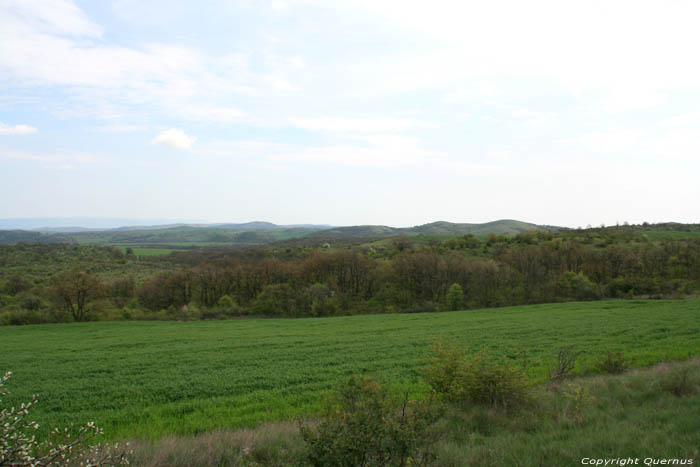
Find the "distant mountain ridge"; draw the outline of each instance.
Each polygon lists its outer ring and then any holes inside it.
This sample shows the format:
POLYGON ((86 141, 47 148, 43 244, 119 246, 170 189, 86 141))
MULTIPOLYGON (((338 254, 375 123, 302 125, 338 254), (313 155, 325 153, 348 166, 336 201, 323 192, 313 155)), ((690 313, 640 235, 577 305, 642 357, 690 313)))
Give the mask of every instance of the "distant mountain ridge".
POLYGON ((503 235, 516 234, 529 231, 538 230, 550 232, 561 231, 561 227, 545 225, 539 225, 515 220, 505 219, 480 224, 474 223, 452 223, 444 221, 440 221, 407 228, 398 228, 380 225, 337 227, 317 232, 311 235, 330 238, 335 237, 341 238, 346 237, 378 237, 408 235, 464 235, 469 234, 478 235, 499 234, 503 235))
POLYGON ((126 226, 106 229, 78 227, 50 227, 31 230, 0 230, 0 244, 29 243, 81 243, 123 245, 201 244, 260 245, 278 241, 305 237, 330 239, 335 238, 356 238, 385 237, 409 235, 459 235, 516 234, 532 230, 559 231, 560 227, 540 225, 514 220, 500 220, 486 223, 453 223, 441 221, 405 228, 392 227, 380 225, 369 225, 338 227, 311 224, 281 225, 263 221, 256 221, 244 223, 192 224, 171 224, 147 226, 126 226))

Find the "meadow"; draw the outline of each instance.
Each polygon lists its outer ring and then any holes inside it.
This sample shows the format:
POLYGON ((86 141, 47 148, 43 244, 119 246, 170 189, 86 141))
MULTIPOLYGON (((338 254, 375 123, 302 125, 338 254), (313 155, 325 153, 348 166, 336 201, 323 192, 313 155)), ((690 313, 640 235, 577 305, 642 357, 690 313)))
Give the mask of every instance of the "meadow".
MULTIPOLYGON (((180 251, 185 251, 181 249, 167 248, 154 248, 144 247, 142 248, 136 247, 131 248, 135 256, 159 256, 168 255, 173 252, 180 251)), ((130 247, 121 247, 120 250, 123 254, 126 254, 130 247)))
POLYGON ((527 359, 531 377, 543 381, 559 347, 570 346, 586 352, 578 360, 575 374, 595 373, 594 363, 606 350, 621 351, 632 367, 643 367, 667 360, 683 360, 700 353, 700 300, 610 301, 537 305, 454 312, 356 316, 300 319, 244 319, 228 321, 182 322, 100 322, 0 327, 0 371, 12 370, 14 374, 7 403, 13 405, 38 393, 41 399, 33 415, 42 426, 76 424, 92 419, 104 428, 109 439, 135 438, 156 439, 168 435, 196 434, 223 428, 237 428, 317 412, 325 393, 351 374, 368 374, 394 387, 406 389, 418 397, 427 391, 419 372, 437 339, 449 339, 473 352, 482 349, 517 362, 527 359))

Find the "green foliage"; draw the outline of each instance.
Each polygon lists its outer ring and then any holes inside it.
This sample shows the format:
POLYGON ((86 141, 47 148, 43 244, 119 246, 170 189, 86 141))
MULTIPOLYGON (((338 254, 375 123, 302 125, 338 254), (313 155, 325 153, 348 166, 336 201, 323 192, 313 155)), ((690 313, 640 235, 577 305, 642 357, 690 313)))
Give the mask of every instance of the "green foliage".
POLYGON ((571 384, 570 382, 562 392, 562 395, 568 400, 569 404, 568 408, 574 420, 578 423, 583 423, 585 415, 585 410, 589 405, 595 401, 595 399, 590 393, 588 389, 578 384, 571 384))
POLYGON ((558 285, 561 296, 569 299, 580 300, 591 300, 599 298, 599 293, 595 284, 587 277, 582 273, 575 273, 571 271, 566 271, 560 277, 558 285))
POLYGON ((221 308, 225 308, 229 309, 234 307, 235 303, 231 297, 227 295, 223 295, 219 300, 218 299, 217 306, 221 308))
POLYGON ((512 407, 520 406, 527 401, 529 392, 529 384, 523 370, 502 359, 495 359, 489 356, 488 352, 483 350, 470 357, 452 344, 447 344, 438 343, 434 348, 435 353, 431 360, 430 364, 424 371, 425 380, 437 394, 452 402, 468 402, 474 404, 491 406, 512 407))
POLYGON ((603 373, 616 374, 623 373, 627 366, 627 363, 621 352, 612 352, 611 350, 607 350, 604 356, 601 356, 596 363, 596 368, 603 373))
POLYGON ((459 284, 455 283, 450 286, 446 298, 447 310, 454 311, 463 308, 464 294, 462 288, 459 284))
POLYGON ((76 321, 86 321, 88 317, 90 302, 105 295, 105 288, 103 283, 91 275, 79 270, 73 271, 64 273, 55 277, 51 288, 51 292, 54 299, 58 306, 66 310, 72 317, 76 321))
POLYGON ((536 387, 537 397, 535 402, 516 413, 488 408, 474 407, 467 411, 448 411, 447 430, 449 434, 437 447, 438 465, 453 466, 505 466, 510 465, 533 466, 569 466, 580 465, 583 458, 594 456, 599 459, 638 458, 641 466, 643 458, 694 460, 693 466, 697 463, 700 443, 697 409, 700 403, 700 392, 679 398, 662 388, 661 384, 671 373, 689 371, 688 379, 697 381, 700 374, 700 360, 675 363, 617 375, 600 375, 578 378, 575 383, 556 392, 536 387))
POLYGON ((8 278, 5 282, 4 290, 11 295, 16 295, 21 292, 28 290, 33 286, 30 282, 20 275, 15 273, 8 278))
POLYGON ((435 427, 440 415, 440 408, 433 403, 411 401, 407 394, 401 399, 394 398, 375 381, 364 377, 352 376, 328 402, 319 424, 300 426, 301 434, 309 449, 308 458, 313 466, 387 466, 428 465, 434 458, 432 447, 438 439, 438 433, 435 427))
POLYGON ((691 367, 684 367, 682 368, 674 368, 663 372, 663 379, 660 385, 663 391, 670 393, 677 397, 681 397, 690 396, 696 393, 700 390, 700 377, 698 377, 697 373, 691 373, 691 367))

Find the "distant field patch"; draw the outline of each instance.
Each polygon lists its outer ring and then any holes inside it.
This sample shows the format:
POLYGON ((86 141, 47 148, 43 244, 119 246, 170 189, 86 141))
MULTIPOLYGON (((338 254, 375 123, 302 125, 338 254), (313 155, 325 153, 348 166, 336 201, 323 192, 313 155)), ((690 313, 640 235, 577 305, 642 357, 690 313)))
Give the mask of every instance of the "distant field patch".
MULTIPOLYGON (((131 248, 136 256, 156 256, 167 255, 173 252, 178 251, 184 251, 181 249, 159 248, 131 248)), ((121 247, 122 253, 126 253, 127 247, 121 247)))
POLYGON ((416 394, 424 391, 418 372, 436 339, 448 338, 473 351, 484 348, 517 362, 526 355, 536 377, 542 378, 559 347, 570 345, 585 351, 578 365, 578 372, 592 371, 594 361, 607 349, 621 351, 633 366, 645 366, 665 360, 683 359, 700 354, 700 300, 682 301, 611 301, 539 305, 456 312, 298 319, 253 319, 211 322, 104 322, 8 327, 0 327, 0 371, 13 370, 10 404, 29 399, 35 393, 41 396, 33 416, 44 426, 96 420, 111 438, 134 437, 158 438, 168 434, 193 434, 224 427, 250 426, 265 421, 285 419, 317 410, 324 392, 352 373, 369 374, 391 384, 399 384, 416 394))
POLYGON ((700 231, 647 231, 641 233, 645 234, 650 240, 655 240, 670 239, 675 240, 700 238, 700 231))

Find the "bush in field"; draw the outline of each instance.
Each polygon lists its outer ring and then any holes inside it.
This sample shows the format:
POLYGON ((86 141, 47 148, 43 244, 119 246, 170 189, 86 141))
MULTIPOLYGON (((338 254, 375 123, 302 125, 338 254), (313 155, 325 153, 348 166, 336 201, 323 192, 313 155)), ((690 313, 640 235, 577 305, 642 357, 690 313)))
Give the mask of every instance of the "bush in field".
MULTIPOLYGON (((77 433, 56 428, 50 431, 50 438, 42 442, 37 441, 32 433, 39 429, 39 425, 28 419, 30 409, 38 402, 37 396, 33 396, 30 402, 21 404, 19 408, 1 408, 0 413, 0 466, 30 466, 35 467, 55 465, 66 465, 73 463, 88 466, 128 465, 127 450, 118 445, 110 446, 96 446, 88 444, 90 440, 104 432, 92 422, 78 429, 77 433)), ((0 404, 7 393, 4 387, 12 372, 7 372, 0 380, 0 404)))
POLYGON ((600 370, 603 373, 618 374, 623 373, 627 365, 625 360, 623 356, 619 351, 615 353, 609 350, 608 350, 605 355, 599 358, 596 363, 596 368, 600 370))
POLYGON ((585 351, 577 351, 570 347, 564 347, 557 350, 557 359, 554 365, 549 369, 549 380, 553 383, 559 382, 571 375, 572 372, 575 367, 576 359, 585 351))
POLYGON ((392 397, 375 381, 362 377, 351 377, 341 389, 327 402, 326 410, 318 426, 300 426, 302 436, 308 448, 308 461, 315 466, 388 466, 427 465, 435 459, 431 448, 439 438, 436 423, 442 413, 440 407, 430 402, 418 402, 409 400, 407 396, 399 399, 392 397))
POLYGON ((529 394, 529 384, 524 371, 509 362, 492 358, 483 350, 470 357, 463 350, 453 345, 439 343, 434 348, 435 352, 429 364, 424 370, 424 377, 435 393, 451 402, 467 402, 482 405, 493 406, 512 407, 520 405, 527 401, 529 394))

